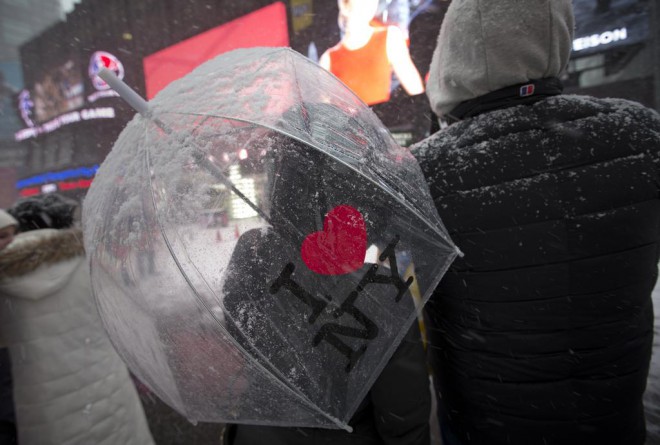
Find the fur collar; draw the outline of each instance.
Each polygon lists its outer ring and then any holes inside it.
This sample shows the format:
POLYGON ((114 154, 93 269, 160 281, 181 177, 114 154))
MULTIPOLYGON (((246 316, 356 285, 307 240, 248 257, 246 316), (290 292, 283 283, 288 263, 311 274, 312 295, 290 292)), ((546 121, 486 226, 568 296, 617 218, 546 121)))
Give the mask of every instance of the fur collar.
POLYGON ((59 230, 49 229, 43 229, 20 233, 10 245, 0 252, 0 280, 25 275, 44 265, 49 265, 84 255, 82 232, 78 229, 63 229, 59 230))

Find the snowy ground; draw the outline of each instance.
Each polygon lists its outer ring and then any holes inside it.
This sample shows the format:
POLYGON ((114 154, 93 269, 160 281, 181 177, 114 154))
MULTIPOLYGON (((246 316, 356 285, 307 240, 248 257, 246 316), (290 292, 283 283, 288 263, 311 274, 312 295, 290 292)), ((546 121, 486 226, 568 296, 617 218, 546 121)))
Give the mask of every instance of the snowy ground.
MULTIPOLYGON (((170 240, 181 259, 187 264, 194 264, 194 269, 204 277, 209 288, 221 298, 226 269, 239 237, 249 230, 265 227, 266 223, 256 217, 234 222, 225 227, 206 228, 195 225, 179 228, 176 233, 170 232, 170 240)), ((174 314, 184 309, 194 310, 197 306, 193 301, 182 299, 179 287, 186 284, 171 277, 179 274, 176 264, 171 261, 171 254, 163 243, 156 247, 153 256, 153 273, 148 272, 148 259, 142 258, 134 251, 128 259, 129 284, 140 283, 143 289, 150 289, 154 291, 141 293, 139 297, 151 308, 161 315, 174 314)))

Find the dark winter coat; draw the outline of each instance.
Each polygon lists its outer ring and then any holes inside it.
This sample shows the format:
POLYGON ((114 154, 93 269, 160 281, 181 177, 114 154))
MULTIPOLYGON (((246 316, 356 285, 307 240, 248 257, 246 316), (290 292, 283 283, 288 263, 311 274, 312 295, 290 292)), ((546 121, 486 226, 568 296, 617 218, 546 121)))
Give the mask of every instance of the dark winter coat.
POLYGON ((450 426, 464 444, 513 445, 643 444, 645 431, 642 401, 652 346, 653 310, 650 295, 656 281, 660 235, 660 119, 656 113, 629 101, 558 95, 530 105, 516 106, 485 113, 452 125, 413 148, 427 179, 439 212, 453 240, 466 255, 454 263, 427 306, 432 344, 436 351, 437 384, 448 413, 450 426))
MULTIPOLYGON (((317 301, 320 291, 335 298, 351 294, 357 280, 347 278, 344 274, 319 276, 297 272, 306 268, 300 257, 300 247, 306 234, 323 229, 323 215, 340 203, 369 212, 369 196, 356 196, 344 187, 368 188, 341 179, 337 172, 339 163, 329 165, 315 152, 290 141, 284 141, 290 148, 276 154, 271 174, 272 188, 270 194, 273 209, 269 215, 272 228, 253 229, 241 235, 233 252, 223 290, 224 315, 229 333, 273 375, 281 375, 293 386, 306 394, 326 412, 338 417, 361 401, 345 396, 347 386, 358 387, 349 372, 360 372, 361 355, 359 345, 377 336, 373 329, 381 319, 346 309, 343 313, 326 309, 325 303, 317 301), (336 349, 316 340, 320 327, 338 323, 358 332, 339 334, 354 337, 346 344, 355 347, 356 369, 347 372, 348 359, 336 349), (295 283, 314 294, 294 297, 288 291, 272 293, 273 277, 278 277, 287 263, 293 267, 295 283)), ((236 425, 229 432, 228 443, 234 445, 277 445, 282 444, 429 445, 430 392, 428 371, 419 331, 415 324, 396 351, 349 422, 354 432, 334 429, 236 425)), ((388 308, 389 300, 404 313, 414 312, 412 297, 395 304, 396 289, 390 286, 363 286, 360 297, 378 301, 382 308, 388 308)), ((294 413, 300 402, 293 396, 289 404, 284 400, 272 400, 272 404, 260 408, 274 411, 274 419, 279 411, 294 413)), ((376 221, 385 220, 383 215, 367 219, 368 239, 376 243, 384 230, 376 221)), ((299 412, 297 422, 301 425, 318 425, 317 412, 299 412)), ((363 277, 372 265, 365 263, 352 278, 363 277)), ((241 409, 250 409, 247 403, 241 409)), ((385 325, 380 323, 381 333, 385 325)))
POLYGON ((233 445, 425 445, 430 444, 429 416, 430 406, 428 373, 424 366, 418 366, 425 361, 418 326, 414 325, 376 381, 349 423, 353 430, 350 434, 344 430, 313 428, 300 428, 246 425, 234 425, 229 429, 225 444, 233 445))
MULTIPOLYGON (((302 305, 295 299, 281 299, 264 291, 263 283, 271 281, 274 272, 268 270, 263 264, 287 264, 287 246, 273 230, 254 229, 241 236, 230 262, 228 278, 223 289, 228 331, 247 350, 257 349, 266 359, 261 364, 272 371, 291 376, 292 383, 308 392, 316 385, 306 375, 296 372, 295 367, 303 363, 306 369, 322 367, 315 372, 327 372, 324 390, 330 393, 332 387, 342 387, 349 383, 344 367, 344 359, 339 355, 313 361, 303 355, 292 361, 291 355, 298 353, 286 343, 300 341, 299 349, 304 351, 318 326, 293 322, 290 314, 296 314, 302 305), (297 332, 285 339, 271 334, 283 328, 297 332), (234 275, 236 270, 250 277, 249 281, 234 275), (339 372, 332 372, 338 362, 341 366, 339 372), (234 323, 242 328, 237 329, 234 323)), ((245 425, 236 425, 229 429, 226 443, 233 445, 351 444, 356 445, 428 445, 430 440, 429 420, 430 410, 430 391, 425 355, 418 326, 414 324, 349 422, 354 432, 316 428, 297 428, 245 425)), ((370 267, 366 264, 359 273, 363 273, 370 267)), ((335 285, 340 287, 345 280, 339 280, 335 285)), ((303 288, 314 288, 303 283, 303 288)), ((319 320, 327 316, 321 314, 319 320)))

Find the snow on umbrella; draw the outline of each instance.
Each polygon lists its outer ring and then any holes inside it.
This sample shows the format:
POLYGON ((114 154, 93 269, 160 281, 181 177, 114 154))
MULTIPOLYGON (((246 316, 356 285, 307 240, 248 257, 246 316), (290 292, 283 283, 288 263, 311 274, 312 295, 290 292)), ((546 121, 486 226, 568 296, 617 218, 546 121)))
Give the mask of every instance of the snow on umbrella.
POLYGON ((346 425, 442 276, 458 252, 448 236, 435 209, 418 166, 407 150, 398 146, 374 114, 337 79, 296 52, 283 48, 253 48, 220 55, 164 89, 148 105, 131 92, 121 94, 140 111, 122 132, 97 174, 84 203, 83 223, 95 297, 110 338, 132 371, 168 404, 193 421, 228 422, 351 429, 346 425))

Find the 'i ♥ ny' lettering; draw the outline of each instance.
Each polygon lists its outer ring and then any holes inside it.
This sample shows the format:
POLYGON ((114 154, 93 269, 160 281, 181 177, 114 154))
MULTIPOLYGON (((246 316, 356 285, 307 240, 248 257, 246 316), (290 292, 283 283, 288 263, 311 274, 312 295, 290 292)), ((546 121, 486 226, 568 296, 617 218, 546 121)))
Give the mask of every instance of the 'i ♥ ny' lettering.
POLYGON ((340 305, 330 311, 329 304, 333 299, 329 296, 318 298, 295 281, 293 276, 295 269, 294 263, 287 263, 277 278, 271 285, 269 290, 271 294, 278 294, 284 290, 291 296, 296 298, 311 309, 306 322, 313 326, 317 321, 320 315, 328 310, 337 322, 327 322, 321 325, 311 341, 314 348, 323 342, 327 342, 348 360, 345 369, 347 373, 352 370, 360 358, 367 350, 368 342, 378 336, 379 330, 378 325, 356 306, 357 301, 362 293, 368 286, 381 285, 392 286, 396 292, 395 302, 399 302, 412 283, 414 278, 410 277, 404 282, 399 275, 395 249, 400 237, 396 236, 381 254, 379 258, 381 262, 388 260, 389 266, 389 274, 379 274, 379 264, 371 265, 354 289, 348 294, 340 305), (359 348, 355 349, 343 341, 342 337, 361 339, 365 341, 359 348), (345 316, 350 317, 356 322, 351 326, 339 323, 339 319, 345 316), (361 327, 354 327, 355 323, 361 327))

